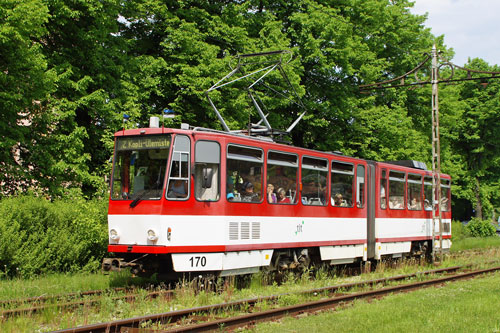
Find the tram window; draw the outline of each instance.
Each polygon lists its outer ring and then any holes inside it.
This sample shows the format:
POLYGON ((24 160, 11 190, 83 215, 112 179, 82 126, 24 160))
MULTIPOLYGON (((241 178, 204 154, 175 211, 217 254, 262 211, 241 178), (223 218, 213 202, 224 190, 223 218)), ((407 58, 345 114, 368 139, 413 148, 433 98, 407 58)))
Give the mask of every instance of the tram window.
POLYGON ((297 202, 297 181, 298 159, 297 155, 280 152, 270 151, 268 153, 267 166, 267 180, 266 195, 268 203, 287 204, 293 204, 297 202))
POLYGON ((393 171, 389 171, 389 209, 404 209, 405 205, 405 198, 404 200, 405 192, 405 173, 393 171))
POLYGON ((226 196, 228 201, 235 202, 262 202, 262 189, 263 151, 257 148, 229 144, 227 152, 227 173, 226 177, 227 183, 227 192, 226 196))
POLYGON ((380 182, 380 208, 382 209, 386 209, 387 205, 386 193, 387 187, 386 169, 382 170, 380 182))
POLYGON ((183 135, 177 135, 175 139, 172 155, 172 160, 170 166, 170 172, 167 189, 167 198, 171 200, 185 200, 189 197, 190 169, 190 141, 188 137, 183 135))
POLYGON ((440 197, 441 203, 441 211, 450 211, 451 207, 451 201, 450 203, 451 193, 451 181, 448 179, 442 179, 440 180, 441 184, 441 199, 440 197))
POLYGON ((195 196, 198 201, 215 201, 219 200, 220 194, 220 181, 219 177, 220 171, 220 147, 217 142, 209 141, 197 141, 195 147, 195 170, 194 174, 195 184, 195 196))
POLYGON ((327 185, 326 187, 328 172, 328 160, 304 156, 302 160, 302 173, 301 184, 302 182, 301 201, 303 205, 311 205, 322 206, 326 205, 327 185))
POLYGON ((168 158, 170 147, 171 137, 163 135, 161 136, 145 136, 123 137, 117 138, 115 146, 115 157, 113 173, 111 198, 115 200, 134 200, 139 198, 142 200, 159 200, 162 196, 168 158))
POLYGON ((427 210, 432 210, 432 201, 433 203, 432 195, 433 191, 432 186, 432 176, 425 176, 424 179, 424 209, 427 210))
POLYGON ((358 208, 362 208, 364 207, 365 185, 365 168, 362 164, 357 166, 356 185, 356 200, 357 206, 358 208))
POLYGON ((422 200, 421 202, 422 194, 422 176, 414 174, 408 174, 408 191, 407 195, 408 201, 408 210, 422 210, 422 200))
POLYGON ((353 206, 352 200, 353 196, 354 168, 354 164, 332 161, 331 184, 331 202, 332 206, 349 207, 353 206))

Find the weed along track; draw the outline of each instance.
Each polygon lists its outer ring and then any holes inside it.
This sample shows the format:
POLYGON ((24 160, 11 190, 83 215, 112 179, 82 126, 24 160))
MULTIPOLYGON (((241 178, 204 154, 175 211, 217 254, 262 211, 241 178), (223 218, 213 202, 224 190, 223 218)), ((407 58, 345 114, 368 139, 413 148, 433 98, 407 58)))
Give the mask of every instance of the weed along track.
POLYGON ((138 294, 136 289, 118 288, 111 290, 97 290, 78 293, 72 293, 64 295, 44 296, 7 301, 2 301, 0 304, 2 307, 7 309, 0 312, 0 319, 5 319, 11 317, 29 315, 33 313, 39 313, 51 308, 56 308, 67 311, 80 307, 88 307, 100 304, 106 296, 115 293, 124 293, 126 294, 110 297, 113 302, 124 301, 130 302, 139 297, 155 298, 160 296, 168 299, 172 298, 173 290, 164 290, 149 292, 144 295, 138 294))
POLYGON ((500 267, 457 273, 458 270, 466 269, 466 267, 456 266, 445 268, 405 275, 320 288, 299 292, 253 298, 244 300, 192 308, 121 320, 66 329, 57 332, 104 332, 133 331, 138 328, 143 329, 151 328, 175 332, 194 331, 207 331, 225 328, 233 328, 251 325, 257 322, 272 320, 288 315, 293 315, 331 308, 351 302, 357 299, 380 297, 388 294, 407 291, 445 283, 451 281, 471 278, 483 274, 500 270, 500 267), (436 275, 440 276, 436 278, 431 278, 436 275), (401 280, 406 282, 400 284, 401 280))
POLYGON ((42 295, 34 297, 22 298, 23 299, 1 300, 0 302, 0 306, 4 307, 9 306, 16 306, 30 304, 35 305, 39 305, 44 303, 60 301, 67 301, 73 299, 80 298, 88 296, 97 296, 114 292, 128 292, 132 289, 122 288, 113 288, 115 289, 101 290, 94 290, 78 292, 56 295, 42 295))

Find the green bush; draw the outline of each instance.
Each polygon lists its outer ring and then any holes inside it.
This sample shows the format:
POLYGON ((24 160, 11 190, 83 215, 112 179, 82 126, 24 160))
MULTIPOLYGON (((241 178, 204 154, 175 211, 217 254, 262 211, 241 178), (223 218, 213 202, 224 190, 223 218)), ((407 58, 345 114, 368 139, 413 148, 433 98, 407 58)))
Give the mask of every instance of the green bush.
POLYGON ((467 224, 466 228, 472 237, 486 237, 495 236, 496 234, 496 230, 494 226, 492 225, 490 221, 482 220, 475 218, 474 218, 467 224))
POLYGON ((5 198, 0 201, 0 270, 3 275, 29 277, 38 274, 56 272, 66 272, 82 270, 93 270, 97 269, 102 258, 106 252, 107 243, 106 210, 107 204, 106 200, 97 200, 87 201, 81 198, 64 199, 53 201, 31 195, 17 197, 5 198))
POLYGON ((460 222, 458 221, 452 221, 452 240, 455 241, 461 240, 468 237, 471 237, 469 230, 460 222))

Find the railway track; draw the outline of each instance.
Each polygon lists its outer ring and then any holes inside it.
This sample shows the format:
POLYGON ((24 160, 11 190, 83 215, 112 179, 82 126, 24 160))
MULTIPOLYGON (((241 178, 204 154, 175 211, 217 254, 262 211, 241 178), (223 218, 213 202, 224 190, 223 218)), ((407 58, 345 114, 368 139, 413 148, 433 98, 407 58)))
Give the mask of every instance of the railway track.
POLYGON ((10 300, 0 300, 0 306, 11 306, 27 304, 31 304, 44 303, 54 301, 66 300, 88 296, 93 296, 107 294, 114 292, 127 292, 131 290, 130 288, 112 288, 114 289, 100 290, 94 290, 79 292, 63 294, 55 295, 44 295, 32 297, 10 300))
POLYGON ((281 297, 291 294, 285 294, 261 297, 225 303, 181 310, 90 325, 61 330, 56 332, 133 332, 140 328, 142 332, 148 331, 143 328, 144 323, 155 325, 164 325, 164 330, 171 332, 204 331, 220 330, 222 328, 233 328, 250 325, 260 321, 273 320, 288 315, 311 312, 333 307, 350 302, 357 299, 378 297, 393 293, 406 291, 441 284, 446 282, 470 278, 483 274, 500 270, 498 267, 455 274, 428 280, 408 283, 361 292, 331 296, 332 292, 344 291, 358 287, 385 285, 390 283, 433 274, 450 274, 465 268, 458 266, 446 268, 393 277, 327 287, 305 291, 300 294, 321 295, 327 295, 329 297, 300 304, 277 308, 260 312, 247 313, 229 318, 216 318, 213 314, 222 314, 226 311, 240 309, 255 311, 260 303, 264 302, 276 304, 281 297), (185 322, 203 321, 199 323, 180 327, 185 322))
POLYGON ((125 295, 116 296, 111 298, 111 301, 115 302, 120 300, 129 302, 134 300, 138 297, 145 297, 150 299, 162 296, 168 299, 175 297, 174 290, 165 290, 149 292, 146 295, 138 293, 136 288, 124 288, 122 287, 103 290, 94 290, 56 295, 40 295, 40 296, 8 300, 0 300, 0 319, 4 320, 11 317, 24 316, 36 313, 42 312, 47 309, 54 308, 67 311, 83 306, 92 306, 98 304, 102 299, 116 293, 125 293, 125 295))
POLYGON ((125 292, 125 295, 117 296, 111 298, 112 301, 132 301, 139 297, 154 298, 162 296, 169 299, 173 296, 173 290, 164 290, 149 292, 146 295, 137 293, 134 289, 124 288, 115 288, 111 290, 96 290, 77 293, 72 293, 60 295, 33 297, 6 301, 0 301, 0 306, 4 308, 17 307, 0 311, 0 319, 4 320, 8 318, 42 312, 47 309, 54 308, 58 308, 64 310, 69 310, 83 306, 91 306, 100 303, 105 296, 114 293, 125 292), (68 301, 76 298, 83 298, 76 301, 68 301), (100 296, 96 298, 90 298, 88 297, 100 296))
MULTIPOLYGON (((0 319, 4 318, 29 314, 39 312, 52 307, 57 307, 61 309, 70 309, 75 307, 95 304, 101 299, 91 299, 91 297, 106 296, 115 293, 127 293, 127 295, 119 296, 112 299, 115 300, 132 301, 137 295, 133 294, 138 290, 134 288, 125 288, 117 288, 102 290, 94 290, 56 295, 42 295, 33 297, 9 300, 0 300, 0 319)), ((480 251, 472 251, 462 251, 457 255, 449 257, 459 257, 465 254, 470 254, 483 253, 480 251)), ((166 297, 174 297, 174 290, 164 291, 167 294, 166 297)), ((150 292, 147 297, 153 298, 159 295, 155 292, 150 292)))

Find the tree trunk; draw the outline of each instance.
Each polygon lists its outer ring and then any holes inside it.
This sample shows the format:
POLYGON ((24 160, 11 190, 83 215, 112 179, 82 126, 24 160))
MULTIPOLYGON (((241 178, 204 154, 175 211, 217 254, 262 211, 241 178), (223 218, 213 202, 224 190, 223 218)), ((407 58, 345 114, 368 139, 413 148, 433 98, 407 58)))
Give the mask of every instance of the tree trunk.
POLYGON ((475 192, 476 196, 476 200, 475 217, 481 220, 482 220, 482 204, 480 194, 480 184, 478 179, 476 177, 476 190, 475 192))

